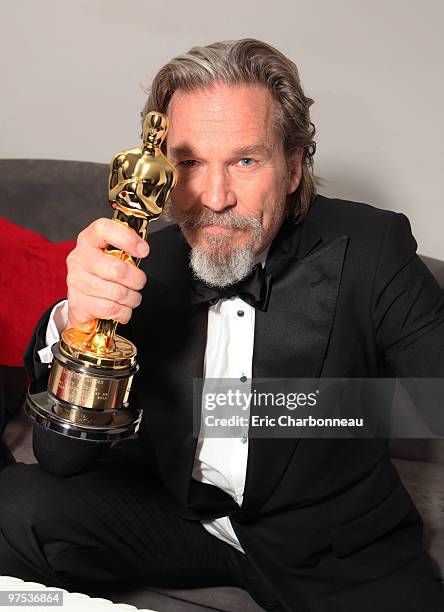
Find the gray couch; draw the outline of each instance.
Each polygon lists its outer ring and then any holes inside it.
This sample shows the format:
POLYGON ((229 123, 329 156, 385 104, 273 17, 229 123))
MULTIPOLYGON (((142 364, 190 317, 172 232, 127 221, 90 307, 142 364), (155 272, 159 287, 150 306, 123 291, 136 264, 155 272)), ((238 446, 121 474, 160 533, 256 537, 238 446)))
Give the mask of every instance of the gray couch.
MULTIPOLYGON (((17 224, 40 233, 53 242, 74 240, 77 233, 91 221, 100 216, 110 217, 111 211, 106 199, 108 165, 94 163, 46 160, 0 160, 0 215, 17 224)), ((424 520, 425 526, 424 544, 433 559, 436 579, 444 582, 444 440, 428 439, 397 439, 391 441, 392 459, 424 520)), ((125 602, 141 607, 173 612, 197 610, 214 610, 256 612, 260 609, 245 591, 235 588, 224 587, 181 590, 175 589, 158 589, 147 585, 143 588, 117 592, 105 592, 101 595, 116 601, 125 602)), ((16 460, 28 463, 35 461, 31 448, 30 425, 20 409, 7 424, 4 439, 16 460)), ((8 389, 7 385, 12 380, 21 379, 21 373, 13 368, 3 368, 4 395, 10 406, 19 400, 8 389)), ((441 283, 444 287, 444 263, 424 257, 425 262, 441 283)), ((156 229, 162 226, 162 221, 157 221, 151 228, 156 229)))

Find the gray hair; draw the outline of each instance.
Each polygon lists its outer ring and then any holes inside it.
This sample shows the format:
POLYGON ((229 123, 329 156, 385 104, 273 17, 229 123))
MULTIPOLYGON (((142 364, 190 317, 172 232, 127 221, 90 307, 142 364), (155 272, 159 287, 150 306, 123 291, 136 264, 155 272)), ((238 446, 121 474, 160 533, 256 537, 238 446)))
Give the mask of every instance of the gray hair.
POLYGON ((296 65, 282 53, 270 45, 255 39, 247 38, 241 40, 217 42, 203 47, 194 47, 187 53, 175 57, 161 68, 153 80, 147 101, 142 112, 142 122, 147 112, 155 110, 165 113, 172 96, 176 90, 190 91, 210 86, 219 81, 228 85, 251 84, 261 84, 267 87, 276 102, 276 126, 281 137, 288 167, 292 156, 298 149, 302 149, 302 177, 296 192, 289 197, 288 217, 301 222, 307 214, 315 191, 315 184, 312 171, 316 143, 313 139, 315 134, 315 126, 310 120, 309 108, 314 101, 304 94, 296 65))

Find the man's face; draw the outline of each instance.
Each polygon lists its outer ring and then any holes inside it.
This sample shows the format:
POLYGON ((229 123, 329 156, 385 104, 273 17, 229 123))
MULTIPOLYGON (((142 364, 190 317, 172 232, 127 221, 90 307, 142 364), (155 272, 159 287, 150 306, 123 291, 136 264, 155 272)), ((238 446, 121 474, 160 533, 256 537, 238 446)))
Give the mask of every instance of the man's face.
POLYGON ((269 91, 263 85, 248 85, 230 86, 218 84, 212 87, 188 92, 179 90, 174 93, 168 106, 169 130, 167 140, 167 156, 178 172, 178 182, 171 199, 175 217, 191 247, 220 262, 246 250, 252 253, 252 257, 270 244, 277 232, 285 216, 287 195, 297 190, 301 176, 300 154, 294 155, 289 172, 285 159, 282 144, 275 127, 275 103, 269 91))

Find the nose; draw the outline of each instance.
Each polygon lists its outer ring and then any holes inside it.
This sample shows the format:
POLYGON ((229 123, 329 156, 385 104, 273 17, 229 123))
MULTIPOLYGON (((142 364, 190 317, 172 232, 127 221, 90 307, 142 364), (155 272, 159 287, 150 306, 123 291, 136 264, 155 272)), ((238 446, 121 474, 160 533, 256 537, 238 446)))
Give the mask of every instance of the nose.
POLYGON ((209 167, 206 172, 203 181, 201 196, 201 202, 203 206, 215 211, 221 211, 236 204, 236 197, 231 185, 230 178, 224 168, 220 167, 209 167))

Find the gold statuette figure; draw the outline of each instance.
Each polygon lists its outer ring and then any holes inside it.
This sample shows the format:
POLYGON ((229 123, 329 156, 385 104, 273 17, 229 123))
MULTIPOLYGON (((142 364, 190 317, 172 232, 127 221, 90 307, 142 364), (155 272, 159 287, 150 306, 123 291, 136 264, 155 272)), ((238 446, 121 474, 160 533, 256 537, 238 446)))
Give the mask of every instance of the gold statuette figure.
MULTIPOLYGON (((26 408, 29 416, 45 427, 67 436, 94 441, 107 441, 121 439, 132 435, 138 428, 141 417, 141 410, 129 404, 128 399, 133 377, 138 368, 136 361, 137 350, 132 342, 115 334, 117 322, 109 320, 97 320, 92 331, 88 333, 73 328, 65 329, 59 342, 52 347, 53 361, 47 389, 41 389, 38 384, 31 386, 27 397, 26 408)), ((149 222, 159 217, 176 183, 177 173, 162 153, 161 146, 167 131, 167 117, 159 112, 149 112, 145 118, 143 132, 143 142, 141 146, 117 154, 111 162, 109 177, 109 200, 114 210, 114 220, 135 230, 141 238, 146 239, 149 222)), ((141 261, 110 245, 104 250, 109 254, 137 266, 141 261)))

